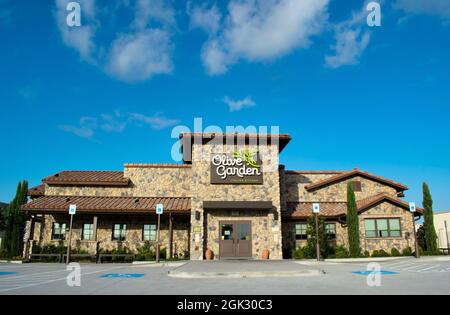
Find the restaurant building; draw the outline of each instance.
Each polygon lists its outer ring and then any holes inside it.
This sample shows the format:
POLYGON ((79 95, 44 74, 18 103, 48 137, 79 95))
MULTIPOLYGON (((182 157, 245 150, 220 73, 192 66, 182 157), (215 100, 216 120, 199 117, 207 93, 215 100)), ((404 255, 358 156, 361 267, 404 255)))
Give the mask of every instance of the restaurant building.
POLYGON ((42 184, 29 190, 30 202, 22 207, 28 218, 25 236, 25 256, 29 255, 33 246, 56 245, 67 245, 66 237, 69 224, 68 205, 77 204, 77 211, 73 224, 72 247, 82 249, 94 254, 98 251, 126 248, 134 252, 146 244, 155 245, 157 217, 155 210, 156 204, 164 204, 164 212, 161 219, 161 246, 166 249, 168 258, 188 258, 192 260, 203 260, 207 249, 212 251, 216 259, 235 258, 261 259, 263 252, 270 252, 270 259, 282 259, 283 252, 304 245, 306 241, 306 221, 312 214, 312 203, 320 203, 322 216, 326 219, 326 231, 332 244, 348 247, 345 218, 347 209, 347 183, 352 181, 355 192, 360 221, 360 235, 362 251, 401 249, 414 246, 413 220, 407 203, 401 199, 408 188, 403 184, 357 169, 346 171, 292 171, 279 164, 279 155, 292 139, 288 134, 226 134, 184 133, 179 136, 184 163, 176 164, 124 164, 124 171, 63 171, 43 179, 42 184))

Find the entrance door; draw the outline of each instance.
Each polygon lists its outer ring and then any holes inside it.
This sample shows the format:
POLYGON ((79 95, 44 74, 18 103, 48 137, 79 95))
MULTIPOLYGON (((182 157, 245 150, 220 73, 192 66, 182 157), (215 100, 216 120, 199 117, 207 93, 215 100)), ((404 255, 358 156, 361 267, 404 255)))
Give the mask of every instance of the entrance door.
POLYGON ((252 257, 252 251, 251 228, 251 222, 220 222, 220 258, 248 258, 252 257))

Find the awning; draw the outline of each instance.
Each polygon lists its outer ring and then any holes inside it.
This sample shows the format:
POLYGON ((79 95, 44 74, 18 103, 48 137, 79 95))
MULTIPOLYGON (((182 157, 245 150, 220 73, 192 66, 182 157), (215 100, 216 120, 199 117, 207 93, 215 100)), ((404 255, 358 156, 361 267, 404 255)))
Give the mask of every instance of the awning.
POLYGON ((273 209, 273 204, 269 201, 203 201, 203 208, 209 210, 269 210, 273 209))
POLYGON ((44 196, 35 199, 22 207, 21 210, 39 214, 52 213, 68 213, 69 204, 77 204, 77 213, 133 214, 150 214, 155 213, 156 204, 164 204, 164 213, 169 213, 190 214, 191 204, 191 199, 187 197, 179 198, 160 198, 156 197, 152 198, 146 197, 106 197, 84 196, 44 196))

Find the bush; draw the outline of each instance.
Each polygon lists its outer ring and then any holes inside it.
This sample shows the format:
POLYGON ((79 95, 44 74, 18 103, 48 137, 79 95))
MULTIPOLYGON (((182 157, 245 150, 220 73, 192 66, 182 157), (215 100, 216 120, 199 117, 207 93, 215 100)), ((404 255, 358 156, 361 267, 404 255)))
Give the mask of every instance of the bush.
POLYGON ((364 253, 364 257, 367 258, 371 257, 370 256, 370 252, 366 250, 364 253))
POLYGON ((340 245, 335 248, 335 253, 334 257, 337 258, 349 258, 349 256, 350 256, 348 251, 344 246, 340 245))
POLYGON ((305 256, 304 248, 302 247, 297 248, 296 250, 292 250, 291 255, 292 258, 295 259, 303 259, 307 258, 305 256))
POLYGON ((382 250, 374 250, 372 253, 371 257, 390 257, 390 256, 386 251, 382 250))
POLYGON ((407 247, 403 249, 402 252, 402 256, 411 256, 413 255, 413 251, 412 251, 411 247, 407 247))
POLYGON ((401 255, 400 251, 396 248, 392 248, 391 251, 391 256, 393 257, 397 257, 401 256, 401 255))

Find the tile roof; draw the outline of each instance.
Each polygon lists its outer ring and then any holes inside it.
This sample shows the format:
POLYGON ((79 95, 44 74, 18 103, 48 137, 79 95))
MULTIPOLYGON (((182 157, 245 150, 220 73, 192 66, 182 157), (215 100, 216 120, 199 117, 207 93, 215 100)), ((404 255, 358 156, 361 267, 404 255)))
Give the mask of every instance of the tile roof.
POLYGON ((61 172, 43 179, 44 183, 52 185, 76 185, 109 186, 126 186, 130 183, 129 179, 124 177, 124 173, 119 171, 63 171, 61 172))
POLYGON ((156 197, 152 198, 146 197, 91 197, 85 196, 81 197, 73 196, 44 196, 36 199, 21 207, 21 210, 39 213, 54 212, 67 212, 70 204, 77 204, 77 212, 86 213, 137 214, 154 213, 156 205, 160 203, 164 205, 164 211, 178 213, 190 213, 191 203, 189 198, 162 198, 156 197))
POLYGON ((355 176, 359 176, 373 180, 395 188, 399 190, 408 190, 408 187, 404 185, 394 181, 372 174, 358 169, 354 169, 351 171, 345 172, 328 178, 306 186, 306 190, 313 190, 344 180, 355 176))
MULTIPOLYGON (((397 205, 409 211, 409 203, 405 202, 405 201, 390 195, 386 193, 382 193, 360 200, 357 201, 358 212, 362 212, 381 202, 388 201, 397 205)), ((423 209, 421 208, 417 208, 417 212, 419 213, 423 213, 423 209)))
MULTIPOLYGON (((381 193, 365 199, 358 200, 357 203, 358 212, 361 213, 382 202, 390 202, 404 209, 409 211, 409 203, 385 193, 381 193)), ((306 202, 292 203, 288 203, 284 212, 283 210, 283 216, 294 218, 309 218, 312 214, 312 206, 313 202, 306 202)), ((347 212, 347 202, 320 202, 320 215, 327 217, 338 217, 345 216, 347 212)), ((423 214, 423 209, 417 208, 419 214, 423 214)))
POLYGON ((279 153, 283 150, 292 139, 289 134, 277 134, 255 133, 212 133, 190 132, 186 133, 181 133, 180 136, 183 146, 188 145, 192 145, 192 140, 201 140, 203 144, 208 142, 214 139, 219 140, 222 138, 223 140, 228 139, 232 139, 236 142, 237 139, 245 139, 246 143, 251 139, 254 139, 258 141, 266 141, 271 144, 272 139, 278 141, 279 147, 279 153))
POLYGON ((45 184, 41 184, 41 185, 36 186, 29 189, 28 192, 28 196, 33 197, 37 197, 45 195, 45 184))
MULTIPOLYGON (((284 211, 283 216, 287 217, 298 218, 309 218, 312 214, 312 206, 313 202, 303 202, 297 203, 287 203, 286 211, 284 211)), ((338 217, 346 214, 347 208, 347 202, 320 202, 320 215, 327 217, 338 217)))

